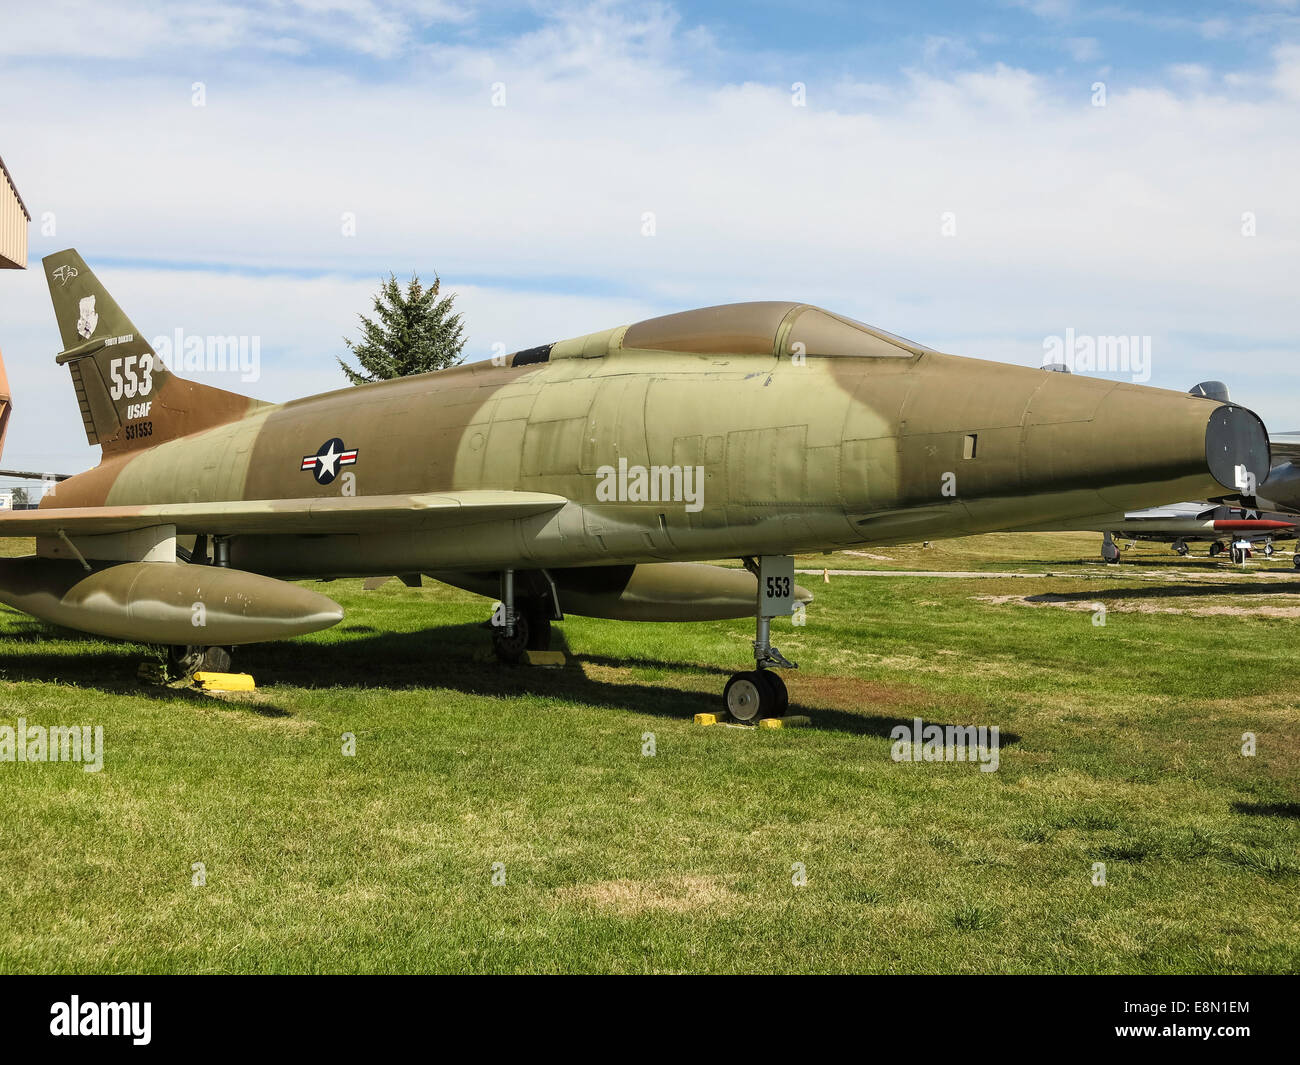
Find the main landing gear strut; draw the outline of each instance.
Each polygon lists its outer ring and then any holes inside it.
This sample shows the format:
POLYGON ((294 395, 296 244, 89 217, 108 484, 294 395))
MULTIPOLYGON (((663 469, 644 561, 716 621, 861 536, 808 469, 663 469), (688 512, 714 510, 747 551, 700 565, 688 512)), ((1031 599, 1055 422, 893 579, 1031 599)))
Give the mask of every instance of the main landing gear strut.
POLYGON ((521 662, 527 652, 549 650, 551 638, 551 621, 563 621, 554 582, 546 570, 518 573, 511 568, 501 572, 501 605, 493 612, 492 623, 493 652, 500 661, 510 664, 521 662))
POLYGON ((744 566, 758 578, 756 614, 756 636, 753 645, 756 669, 734 674, 724 688, 723 701, 728 712, 736 721, 751 722, 764 718, 784 716, 789 706, 788 690, 776 669, 798 669, 797 665, 785 658, 770 640, 770 622, 773 617, 790 615, 794 600, 793 558, 789 556, 763 556, 758 559, 746 558, 744 566))
MULTIPOLYGON (((219 673, 231 672, 233 660, 233 647, 210 645, 169 645, 167 649, 169 673, 184 678, 203 671, 219 673)), ((229 567, 229 539, 223 536, 211 537, 212 559, 208 559, 209 536, 202 534, 195 538, 195 543, 187 558, 178 547, 178 556, 193 564, 229 567)))

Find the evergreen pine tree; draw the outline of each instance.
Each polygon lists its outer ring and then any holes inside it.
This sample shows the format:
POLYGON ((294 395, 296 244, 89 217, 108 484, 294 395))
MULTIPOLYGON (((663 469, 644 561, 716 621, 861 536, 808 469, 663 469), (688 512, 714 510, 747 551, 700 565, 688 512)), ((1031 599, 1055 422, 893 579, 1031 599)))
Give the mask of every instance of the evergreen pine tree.
POLYGON ((356 370, 338 357, 339 365, 352 384, 356 385, 442 369, 460 363, 464 344, 462 315, 453 312, 454 294, 440 298, 440 278, 435 274, 435 282, 425 289, 417 275, 413 275, 404 292, 392 273, 372 302, 376 320, 361 314, 361 339, 357 342, 344 338, 345 344, 358 363, 356 370))

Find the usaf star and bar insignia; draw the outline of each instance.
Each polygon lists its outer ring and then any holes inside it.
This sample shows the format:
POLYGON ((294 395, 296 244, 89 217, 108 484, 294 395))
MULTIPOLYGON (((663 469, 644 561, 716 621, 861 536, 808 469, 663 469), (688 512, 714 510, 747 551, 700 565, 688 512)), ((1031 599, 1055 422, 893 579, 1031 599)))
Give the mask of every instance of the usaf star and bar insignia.
POLYGON ((317 484, 328 485, 336 478, 341 467, 356 464, 359 451, 356 448, 350 449, 345 446, 341 438, 332 438, 322 444, 315 454, 303 456, 300 469, 312 472, 317 484))

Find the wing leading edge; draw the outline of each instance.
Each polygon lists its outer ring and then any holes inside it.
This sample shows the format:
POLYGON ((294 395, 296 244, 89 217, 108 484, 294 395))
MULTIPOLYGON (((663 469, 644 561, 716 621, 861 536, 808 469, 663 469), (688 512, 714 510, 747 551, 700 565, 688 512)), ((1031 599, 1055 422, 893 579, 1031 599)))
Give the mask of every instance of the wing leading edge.
POLYGON ((258 500, 73 508, 42 508, 0 514, 0 538, 65 534, 86 536, 122 532, 162 525, 174 525, 178 534, 268 534, 337 533, 403 529, 430 529, 518 519, 556 511, 568 502, 566 497, 543 493, 483 490, 458 492, 348 497, 258 500))

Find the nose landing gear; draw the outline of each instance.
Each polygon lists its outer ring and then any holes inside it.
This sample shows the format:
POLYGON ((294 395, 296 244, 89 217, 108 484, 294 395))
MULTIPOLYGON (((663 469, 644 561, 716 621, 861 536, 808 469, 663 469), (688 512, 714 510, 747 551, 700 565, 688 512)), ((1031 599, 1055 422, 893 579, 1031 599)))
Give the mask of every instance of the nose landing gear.
POLYGON ((767 718, 784 716, 789 707, 788 689, 776 669, 798 669, 797 664, 785 658, 769 639, 771 618, 790 615, 794 600, 793 558, 789 556, 762 556, 757 560, 750 558, 744 560, 746 568, 758 579, 756 614, 756 635, 753 645, 756 669, 733 674, 724 689, 723 701, 728 714, 737 721, 748 723, 767 718))

